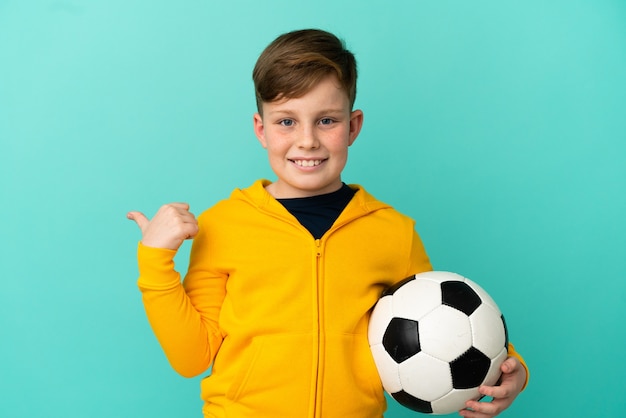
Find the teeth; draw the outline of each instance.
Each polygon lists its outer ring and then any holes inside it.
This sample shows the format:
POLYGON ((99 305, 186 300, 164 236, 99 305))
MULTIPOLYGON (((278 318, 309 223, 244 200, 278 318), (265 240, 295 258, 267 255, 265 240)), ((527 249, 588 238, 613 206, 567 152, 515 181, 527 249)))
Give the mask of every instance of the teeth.
POLYGON ((322 160, 295 160, 293 161, 297 164, 296 165, 304 167, 310 167, 317 166, 321 164, 322 160))

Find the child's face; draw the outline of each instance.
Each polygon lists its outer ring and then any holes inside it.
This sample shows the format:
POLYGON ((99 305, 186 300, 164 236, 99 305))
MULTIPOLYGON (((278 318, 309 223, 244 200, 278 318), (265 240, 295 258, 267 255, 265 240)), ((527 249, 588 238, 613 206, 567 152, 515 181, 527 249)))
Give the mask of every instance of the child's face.
POLYGON ((360 110, 351 111, 348 97, 334 76, 328 76, 302 97, 282 100, 263 104, 263 116, 254 114, 254 129, 259 140, 268 153, 270 165, 278 180, 267 187, 268 192, 277 198, 305 197, 328 193, 338 190, 342 184, 341 173, 347 161, 348 148, 355 140, 362 126, 363 114, 360 110))

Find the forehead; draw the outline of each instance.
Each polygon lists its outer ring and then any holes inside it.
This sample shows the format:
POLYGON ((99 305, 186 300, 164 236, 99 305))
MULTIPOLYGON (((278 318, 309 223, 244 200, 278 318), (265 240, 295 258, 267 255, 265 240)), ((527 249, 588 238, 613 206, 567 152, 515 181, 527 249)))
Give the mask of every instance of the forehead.
POLYGON ((297 97, 281 97, 271 102, 263 102, 263 108, 264 112, 288 112, 324 110, 329 111, 350 111, 350 103, 348 94, 334 75, 323 79, 302 95, 297 97))

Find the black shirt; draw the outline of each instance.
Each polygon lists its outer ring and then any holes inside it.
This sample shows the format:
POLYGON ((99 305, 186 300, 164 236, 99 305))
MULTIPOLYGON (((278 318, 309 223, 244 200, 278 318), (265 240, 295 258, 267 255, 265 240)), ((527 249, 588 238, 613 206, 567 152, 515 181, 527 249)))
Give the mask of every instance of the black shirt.
POLYGON ((330 228, 356 192, 344 183, 340 189, 331 193, 308 197, 300 198, 276 199, 317 239, 321 238, 326 231, 330 228))

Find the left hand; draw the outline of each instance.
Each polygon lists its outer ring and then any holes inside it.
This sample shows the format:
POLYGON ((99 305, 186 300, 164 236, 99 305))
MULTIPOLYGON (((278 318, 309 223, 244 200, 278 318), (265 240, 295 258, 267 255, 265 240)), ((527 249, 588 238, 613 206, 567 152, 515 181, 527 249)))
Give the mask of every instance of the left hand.
POLYGON ((481 386, 478 391, 483 395, 492 397, 491 402, 481 402, 471 400, 465 403, 467 408, 458 412, 461 416, 469 418, 490 418, 499 414, 510 406, 521 391, 526 381, 526 370, 515 357, 510 357, 505 360, 501 366, 502 374, 501 381, 498 386, 481 386))

